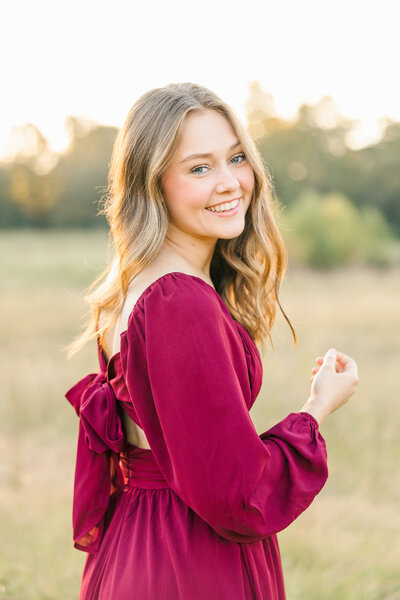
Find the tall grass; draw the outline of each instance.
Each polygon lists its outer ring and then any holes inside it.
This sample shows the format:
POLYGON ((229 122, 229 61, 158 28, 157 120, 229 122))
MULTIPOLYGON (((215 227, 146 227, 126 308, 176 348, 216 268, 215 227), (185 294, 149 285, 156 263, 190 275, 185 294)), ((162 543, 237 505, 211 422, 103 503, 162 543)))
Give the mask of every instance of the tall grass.
MULTIPOLYGON (((400 597, 400 476, 400 406, 398 400, 400 341, 400 271, 348 270, 322 274, 299 269, 289 272, 282 288, 282 301, 299 335, 299 348, 295 351, 287 325, 280 317, 274 330, 275 350, 264 355, 264 378, 261 393, 251 413, 259 434, 289 413, 300 409, 309 393, 309 377, 316 357, 332 346, 353 356, 359 364, 360 382, 357 392, 347 405, 326 420, 320 429, 327 442, 330 477, 325 487, 309 509, 296 522, 279 535, 288 600, 393 600, 400 597)), ((0 461, 0 598, 66 600, 77 598, 84 554, 72 548, 71 509, 77 426, 77 417, 63 394, 79 378, 98 369, 95 345, 90 345, 68 362, 62 349, 79 331, 83 312, 82 292, 104 265, 106 253, 105 232, 22 232, 2 233, 0 240, 0 264, 2 268, 0 307, 1 346, 0 461)))

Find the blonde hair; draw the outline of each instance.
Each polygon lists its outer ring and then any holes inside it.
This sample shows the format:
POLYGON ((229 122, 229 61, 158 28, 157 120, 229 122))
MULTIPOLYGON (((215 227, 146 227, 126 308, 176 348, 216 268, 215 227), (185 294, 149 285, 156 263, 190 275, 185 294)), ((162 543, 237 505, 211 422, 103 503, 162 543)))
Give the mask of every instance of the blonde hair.
POLYGON ((108 267, 89 287, 85 298, 89 305, 89 318, 84 331, 68 348, 70 357, 98 333, 101 344, 106 331, 115 325, 122 310, 130 282, 156 257, 162 246, 168 229, 168 218, 161 187, 161 176, 169 164, 179 143, 182 125, 189 111, 207 109, 215 110, 227 119, 240 140, 245 155, 254 172, 255 184, 250 204, 246 214, 244 231, 235 239, 218 239, 210 267, 210 273, 213 284, 234 318, 245 327, 255 342, 263 342, 268 338, 272 344, 270 332, 276 316, 276 303, 290 326, 296 344, 296 334, 279 301, 279 289, 286 268, 287 258, 283 241, 271 211, 272 185, 255 144, 231 108, 207 88, 193 83, 178 83, 151 90, 141 96, 132 107, 114 142, 103 209, 110 226, 110 239, 114 255, 108 267), (106 313, 100 325, 98 320, 102 311, 106 313))

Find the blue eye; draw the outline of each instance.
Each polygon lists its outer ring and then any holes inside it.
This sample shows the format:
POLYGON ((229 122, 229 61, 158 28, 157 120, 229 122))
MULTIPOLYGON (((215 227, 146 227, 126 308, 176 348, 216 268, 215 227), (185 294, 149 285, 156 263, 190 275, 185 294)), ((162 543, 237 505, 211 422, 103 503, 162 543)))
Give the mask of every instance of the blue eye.
MULTIPOLYGON (((239 165, 246 161, 246 157, 244 153, 241 153, 234 156, 230 159, 230 162, 235 165, 239 165)), ((190 170, 190 174, 191 173, 198 175, 201 175, 206 173, 209 169, 210 168, 206 165, 200 165, 190 170)))
POLYGON ((240 164, 246 160, 246 156, 242 153, 237 155, 236 154, 233 158, 232 156, 231 162, 233 162, 233 164, 240 164), (236 159, 242 159, 238 161, 236 159))
POLYGON ((191 170, 191 173, 200 174, 202 174, 206 171, 200 171, 200 169, 205 169, 209 168, 204 165, 200 165, 202 166, 195 167, 195 168, 191 170))

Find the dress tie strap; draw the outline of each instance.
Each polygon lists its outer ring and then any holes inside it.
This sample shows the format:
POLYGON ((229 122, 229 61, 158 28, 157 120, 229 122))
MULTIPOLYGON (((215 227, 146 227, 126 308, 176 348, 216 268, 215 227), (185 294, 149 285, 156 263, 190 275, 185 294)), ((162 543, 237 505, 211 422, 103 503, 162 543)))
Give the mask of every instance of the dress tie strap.
POLYGON ((104 519, 111 500, 124 489, 124 480, 119 461, 119 454, 126 444, 122 425, 117 409, 117 402, 112 388, 107 379, 106 373, 103 369, 100 373, 87 375, 68 390, 65 396, 75 409, 79 419, 79 427, 74 486, 73 511, 73 527, 74 547, 95 554, 99 548, 104 528, 104 519))

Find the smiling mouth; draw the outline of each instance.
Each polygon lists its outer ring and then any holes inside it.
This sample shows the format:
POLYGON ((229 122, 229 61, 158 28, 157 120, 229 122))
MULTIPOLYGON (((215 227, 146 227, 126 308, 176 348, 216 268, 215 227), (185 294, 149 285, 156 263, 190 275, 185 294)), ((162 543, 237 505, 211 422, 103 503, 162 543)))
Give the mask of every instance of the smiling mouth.
POLYGON ((221 203, 220 204, 205 208, 208 210, 212 212, 226 212, 231 210, 237 207, 241 198, 237 198, 229 202, 221 203))

